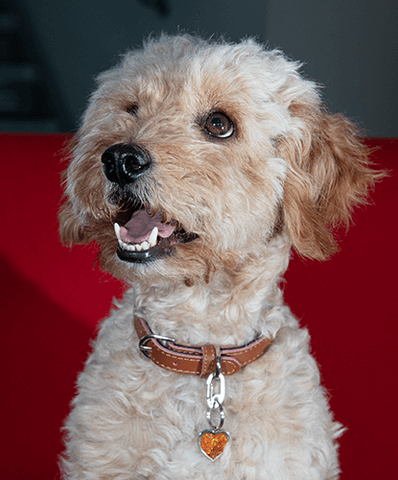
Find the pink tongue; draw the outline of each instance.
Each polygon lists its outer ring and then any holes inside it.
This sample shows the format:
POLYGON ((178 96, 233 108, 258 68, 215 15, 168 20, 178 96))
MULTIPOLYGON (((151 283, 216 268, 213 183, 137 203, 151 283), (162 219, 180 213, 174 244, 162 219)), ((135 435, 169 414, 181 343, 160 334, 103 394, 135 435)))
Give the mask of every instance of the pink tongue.
POLYGON ((167 238, 173 233, 175 227, 171 225, 163 223, 163 217, 161 213, 151 216, 144 210, 139 210, 133 214, 132 218, 124 225, 126 226, 120 228, 120 235, 122 240, 126 243, 130 243, 139 244, 148 239, 154 227, 158 227, 158 234, 160 237, 167 238))

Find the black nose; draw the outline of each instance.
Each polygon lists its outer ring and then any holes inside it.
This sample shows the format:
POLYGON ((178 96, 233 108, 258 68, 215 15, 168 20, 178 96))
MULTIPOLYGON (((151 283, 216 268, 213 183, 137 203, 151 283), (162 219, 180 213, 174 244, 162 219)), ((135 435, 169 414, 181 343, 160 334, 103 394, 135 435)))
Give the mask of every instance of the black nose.
POLYGON ((112 182, 117 184, 122 188, 130 184, 150 167, 151 163, 150 155, 144 149, 133 144, 116 144, 106 149, 103 153, 101 159, 104 166, 104 172, 107 178, 112 182))

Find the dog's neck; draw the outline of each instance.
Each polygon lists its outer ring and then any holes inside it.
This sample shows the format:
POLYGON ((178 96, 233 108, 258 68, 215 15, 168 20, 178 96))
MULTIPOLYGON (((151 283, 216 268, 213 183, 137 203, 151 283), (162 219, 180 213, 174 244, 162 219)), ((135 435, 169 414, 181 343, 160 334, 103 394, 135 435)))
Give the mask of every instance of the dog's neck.
POLYGON ((289 246, 276 244, 271 248, 267 248, 257 256, 253 256, 237 267, 232 274, 223 269, 217 270, 209 282, 195 282, 192 286, 188 286, 182 281, 178 283, 161 281, 156 284, 135 285, 135 314, 145 317, 154 333, 174 338, 179 342, 195 344, 208 343, 242 345, 251 341, 260 333, 267 336, 274 336, 281 326, 281 315, 274 314, 282 308, 282 294, 278 284, 287 267, 289 256, 289 246))

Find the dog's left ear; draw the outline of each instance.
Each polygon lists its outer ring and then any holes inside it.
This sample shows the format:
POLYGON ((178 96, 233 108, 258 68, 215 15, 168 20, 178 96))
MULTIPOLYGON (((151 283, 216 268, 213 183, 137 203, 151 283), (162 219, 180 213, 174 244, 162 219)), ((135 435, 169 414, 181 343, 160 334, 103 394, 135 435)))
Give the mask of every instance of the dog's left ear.
POLYGON ((311 106, 293 102, 289 108, 292 118, 296 123, 293 135, 282 140, 277 147, 281 156, 287 161, 288 167, 284 190, 284 224, 289 233, 296 251, 302 256, 322 260, 337 251, 337 245, 332 232, 333 228, 342 223, 348 226, 354 206, 365 202, 368 191, 373 185, 375 181, 383 177, 384 173, 370 168, 369 151, 362 141, 352 123, 340 114, 332 115, 315 104, 311 106))

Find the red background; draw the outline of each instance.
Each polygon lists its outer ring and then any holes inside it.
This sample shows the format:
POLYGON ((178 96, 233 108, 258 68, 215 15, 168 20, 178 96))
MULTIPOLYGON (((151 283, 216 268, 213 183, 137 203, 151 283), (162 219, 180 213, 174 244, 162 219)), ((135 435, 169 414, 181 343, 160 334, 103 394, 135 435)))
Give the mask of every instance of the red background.
MULTIPOLYGON (((52 480, 58 477, 57 456, 62 449, 60 430, 74 392, 74 383, 86 357, 99 320, 107 315, 113 297, 121 296, 122 284, 94 268, 95 248, 78 246, 70 251, 59 243, 57 228, 57 211, 61 200, 60 171, 66 167, 62 163, 62 148, 68 137, 64 135, 39 135, 1 134, 0 139, 1 154, 0 201, 2 233, 0 237, 1 321, 1 420, 0 477, 6 479, 52 480)), ((337 419, 349 428, 341 440, 342 480, 396 479, 397 427, 397 336, 396 307, 398 179, 394 170, 398 149, 398 139, 370 139, 368 144, 381 147, 372 155, 376 162, 391 171, 390 176, 377 186, 370 205, 362 208, 355 214, 355 224, 341 242, 342 251, 327 262, 304 261, 294 256, 287 273, 284 287, 286 300, 303 325, 311 330, 313 354, 320 365, 323 382, 330 394, 330 403, 337 419)))

